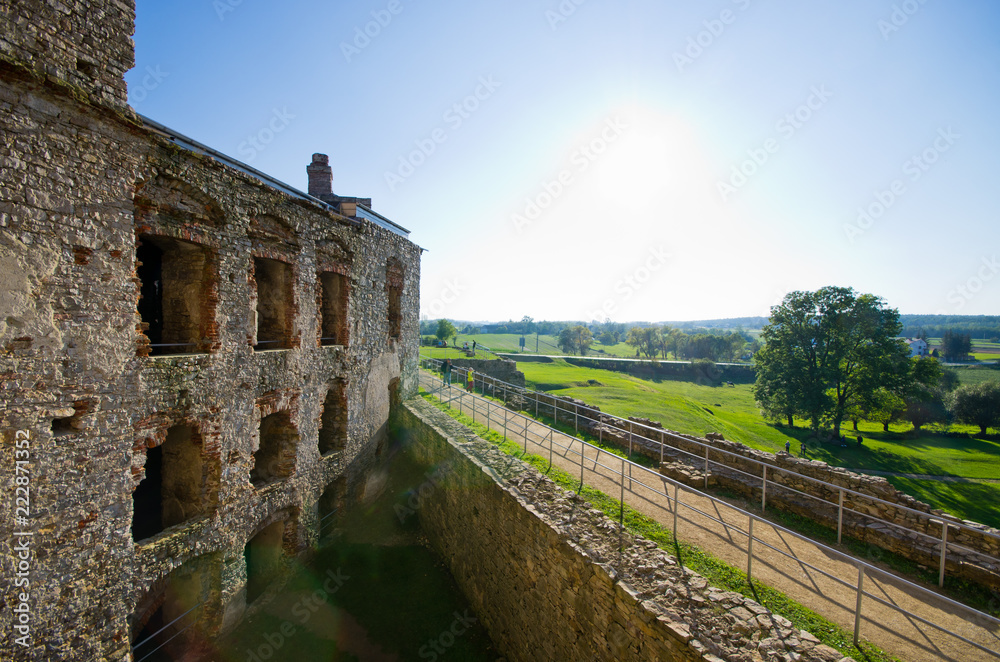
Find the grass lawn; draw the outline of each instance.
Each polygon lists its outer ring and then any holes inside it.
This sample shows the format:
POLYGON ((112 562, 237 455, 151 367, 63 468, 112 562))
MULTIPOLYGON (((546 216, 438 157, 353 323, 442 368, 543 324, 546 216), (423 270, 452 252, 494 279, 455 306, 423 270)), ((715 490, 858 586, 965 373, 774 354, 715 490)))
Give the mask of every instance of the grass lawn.
POLYGON ((952 426, 952 431, 960 434, 944 434, 943 430, 927 429, 916 435, 909 424, 890 426, 890 432, 883 432, 880 424, 860 423, 860 433, 854 433, 846 423, 844 431, 851 440, 846 446, 810 443, 802 448, 810 433, 803 423, 794 428, 771 426, 762 417, 747 384, 714 387, 673 380, 650 381, 615 372, 572 366, 559 358, 548 362, 518 363, 531 388, 577 398, 598 406, 602 411, 623 417, 641 416, 662 422, 666 428, 690 434, 702 435, 707 432, 722 432, 726 438, 758 449, 780 451, 788 440, 795 455, 824 461, 834 466, 931 475, 953 475, 972 479, 966 483, 944 483, 939 481, 892 479, 899 488, 936 507, 966 519, 973 519, 1000 528, 1000 484, 975 482, 984 479, 1000 479, 1000 439, 993 436, 979 437, 976 427, 952 426), (859 434, 865 437, 860 448, 852 439, 859 434))

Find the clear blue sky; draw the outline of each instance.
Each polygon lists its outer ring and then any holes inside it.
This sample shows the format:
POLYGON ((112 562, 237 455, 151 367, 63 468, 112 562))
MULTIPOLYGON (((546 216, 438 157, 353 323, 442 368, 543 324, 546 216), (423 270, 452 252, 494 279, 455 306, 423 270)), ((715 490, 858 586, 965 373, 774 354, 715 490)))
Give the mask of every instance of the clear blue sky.
POLYGON ((422 261, 421 316, 466 320, 545 319, 682 320, 765 314, 788 291, 840 284, 876 294, 904 313, 1000 314, 1000 3, 990 0, 793 0, 460 2, 288 0, 280 4, 246 0, 137 1, 136 67, 126 76, 135 110, 303 190, 312 152, 329 153, 336 194, 372 197, 374 209, 411 230, 411 239, 428 250, 422 261))

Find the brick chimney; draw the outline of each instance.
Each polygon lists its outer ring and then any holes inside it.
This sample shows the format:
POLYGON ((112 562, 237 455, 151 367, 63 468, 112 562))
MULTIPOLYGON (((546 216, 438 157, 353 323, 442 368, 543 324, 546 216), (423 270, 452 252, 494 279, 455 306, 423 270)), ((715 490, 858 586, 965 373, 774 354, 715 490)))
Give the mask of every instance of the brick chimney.
POLYGON ((326 154, 314 153, 312 156, 312 163, 307 166, 308 184, 308 194, 321 199, 325 196, 332 196, 332 169, 329 165, 329 159, 326 154))

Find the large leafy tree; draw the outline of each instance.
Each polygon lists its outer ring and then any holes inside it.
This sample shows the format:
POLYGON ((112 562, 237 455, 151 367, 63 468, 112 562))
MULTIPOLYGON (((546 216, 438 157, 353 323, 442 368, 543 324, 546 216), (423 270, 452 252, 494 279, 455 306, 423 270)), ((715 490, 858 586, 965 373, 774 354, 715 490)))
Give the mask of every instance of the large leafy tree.
POLYGON ((790 292, 780 305, 773 307, 769 321, 761 333, 766 345, 754 356, 758 373, 753 393, 765 412, 785 416, 799 415, 810 420, 813 429, 818 429, 822 421, 829 421, 836 437, 851 406, 883 386, 893 392, 904 389, 910 378, 911 365, 906 345, 897 336, 901 327, 897 310, 886 307, 882 299, 870 294, 857 294, 851 288, 826 287, 814 292, 790 292))
POLYGON ((941 345, 943 357, 948 361, 958 361, 967 359, 971 349, 971 335, 967 333, 964 334, 948 330, 943 333, 941 345))
POLYGON ((638 349, 642 354, 648 358, 652 358, 656 357, 660 350, 661 337, 659 328, 655 326, 649 326, 645 327, 631 327, 626 338, 626 343, 638 349))
POLYGON ((1000 383, 993 381, 989 381, 978 384, 972 384, 959 387, 953 394, 952 412, 957 420, 966 423, 979 426, 981 434, 985 435, 989 427, 1000 427, 1000 383))
POLYGON ((452 322, 446 319, 440 319, 437 324, 436 335, 438 339, 446 344, 449 338, 458 335, 457 329, 452 322))
POLYGON ((578 353, 584 355, 593 342, 593 334, 586 326, 580 325, 575 325, 563 329, 558 338, 558 345, 568 354, 578 353))

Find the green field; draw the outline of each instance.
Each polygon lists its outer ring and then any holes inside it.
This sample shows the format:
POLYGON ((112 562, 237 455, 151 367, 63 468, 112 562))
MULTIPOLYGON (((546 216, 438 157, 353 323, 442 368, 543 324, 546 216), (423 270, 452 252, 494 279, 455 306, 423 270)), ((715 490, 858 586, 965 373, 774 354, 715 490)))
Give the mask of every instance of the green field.
MULTIPOLYGON (((879 424, 861 423, 856 433, 846 423, 844 431, 850 440, 845 446, 809 441, 810 433, 802 421, 794 429, 768 424, 761 416, 747 383, 730 386, 708 386, 673 380, 650 381, 615 372, 573 366, 558 358, 547 362, 520 362, 517 367, 524 372, 530 388, 576 398, 599 407, 602 411, 624 417, 639 416, 662 422, 666 428, 689 434, 722 433, 726 438, 761 450, 778 451, 789 441, 793 454, 848 468, 918 474, 961 476, 969 482, 949 482, 892 478, 895 484, 917 498, 958 516, 1000 527, 1000 483, 986 481, 1000 479, 1000 440, 995 436, 979 437, 977 427, 952 426, 948 435, 944 429, 931 427, 916 436, 909 424, 892 425, 886 434, 879 424), (853 437, 863 435, 864 443, 859 447, 853 437)), ((1000 379, 1000 371, 963 369, 960 378, 964 382, 987 378, 1000 379)))
MULTIPOLYGON (((522 336, 518 334, 459 334, 457 339, 448 342, 461 347, 463 342, 467 342, 471 344, 474 340, 486 347, 497 352, 508 353, 520 353, 519 340, 522 336)), ((535 334, 529 334, 525 337, 525 344, 524 353, 551 355, 562 355, 566 353, 558 347, 558 337, 549 335, 540 335, 536 338, 535 334)), ((635 348, 623 342, 612 346, 606 346, 595 341, 587 355, 592 356, 615 356, 625 358, 635 358, 635 348)))

